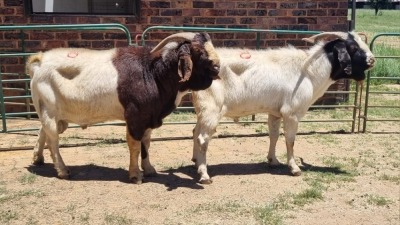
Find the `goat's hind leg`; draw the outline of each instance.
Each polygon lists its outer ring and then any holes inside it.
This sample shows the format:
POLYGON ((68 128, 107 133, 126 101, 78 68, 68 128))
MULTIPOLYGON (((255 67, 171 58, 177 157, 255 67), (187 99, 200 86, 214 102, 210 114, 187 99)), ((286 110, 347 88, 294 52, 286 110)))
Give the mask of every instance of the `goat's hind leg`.
POLYGON ((35 165, 43 165, 44 163, 44 158, 43 154, 44 148, 46 141, 46 134, 42 126, 39 131, 39 135, 38 139, 34 148, 33 155, 33 162, 31 162, 35 165))
POLYGON ((147 129, 141 141, 141 156, 142 160, 141 162, 141 166, 144 171, 144 176, 153 176, 157 175, 157 173, 155 169, 151 164, 149 158, 149 151, 151 135, 151 129, 147 129))
POLYGON ((141 141, 136 139, 132 137, 129 131, 128 126, 127 129, 126 135, 127 141, 127 143, 129 148, 130 154, 129 174, 129 178, 133 183, 140 184, 142 183, 142 174, 139 168, 139 166, 138 162, 142 144, 141 141))
POLYGON ((268 118, 269 136, 270 142, 268 154, 267 158, 268 160, 268 166, 275 167, 281 165, 281 164, 276 157, 276 145, 279 137, 280 131, 281 118, 270 114, 269 113, 268 118))
MULTIPOLYGON (((68 168, 66 167, 59 150, 59 132, 63 131, 67 128, 59 128, 60 124, 56 120, 54 116, 47 111, 43 109, 42 119, 41 117, 42 125, 42 130, 44 130, 47 144, 50 150, 54 165, 55 169, 56 169, 58 177, 62 179, 68 179, 70 176, 70 172, 68 168)), ((63 125, 65 125, 65 123, 60 123, 63 125)))
POLYGON ((292 174, 292 175, 297 176, 301 175, 301 170, 298 166, 295 161, 294 154, 294 147, 295 137, 297 133, 298 125, 298 120, 296 116, 290 116, 284 118, 284 130, 286 142, 287 152, 287 162, 292 174))

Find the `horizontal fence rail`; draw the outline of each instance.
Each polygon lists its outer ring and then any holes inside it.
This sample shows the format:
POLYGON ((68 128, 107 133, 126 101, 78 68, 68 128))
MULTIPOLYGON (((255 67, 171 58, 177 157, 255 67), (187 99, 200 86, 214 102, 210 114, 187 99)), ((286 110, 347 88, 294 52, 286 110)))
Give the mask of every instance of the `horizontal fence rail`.
MULTIPOLYGON (((400 118, 371 118, 367 115, 370 108, 383 108, 390 109, 395 108, 400 109, 400 106, 388 105, 371 105, 369 101, 372 95, 398 95, 400 100, 400 92, 394 91, 370 91, 370 87, 372 80, 378 80, 395 81, 400 82, 400 71, 396 71, 399 73, 397 77, 387 77, 371 76, 372 72, 368 70, 367 79, 367 83, 365 100, 364 107, 363 124, 362 132, 365 133, 366 131, 368 121, 369 122, 379 121, 398 122, 400 121, 400 118)), ((370 43, 370 51, 374 52, 375 43, 378 38, 387 37, 400 37, 400 33, 382 33, 375 35, 372 39, 370 43)), ((375 58, 380 59, 396 59, 400 61, 400 56, 389 55, 387 56, 375 56, 375 58)))

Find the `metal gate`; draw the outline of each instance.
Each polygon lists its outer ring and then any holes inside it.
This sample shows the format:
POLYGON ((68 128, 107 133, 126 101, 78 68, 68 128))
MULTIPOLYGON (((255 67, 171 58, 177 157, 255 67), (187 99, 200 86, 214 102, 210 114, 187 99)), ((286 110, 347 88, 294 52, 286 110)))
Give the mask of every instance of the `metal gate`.
MULTIPOLYGON (((399 95, 399 103, 400 101, 400 92, 396 91, 371 91, 370 88, 371 82, 374 80, 390 80, 400 82, 400 71, 396 71, 399 73, 397 77, 386 77, 372 76, 373 72, 369 71, 367 75, 367 83, 365 100, 364 109, 364 115, 360 117, 363 119, 363 124, 362 133, 366 133, 367 123, 372 122, 381 121, 388 121, 399 122, 400 118, 375 118, 369 117, 368 112, 371 108, 388 108, 386 109, 395 108, 400 108, 400 106, 392 105, 374 105, 370 104, 370 98, 374 95, 378 95, 382 94, 385 95, 389 94, 394 95, 399 95)), ((374 36, 370 44, 370 51, 374 52, 375 43, 378 38, 387 37, 399 37, 400 33, 382 33, 374 36)), ((376 59, 396 59, 400 61, 400 56, 391 55, 385 56, 378 56, 374 54, 376 59)))

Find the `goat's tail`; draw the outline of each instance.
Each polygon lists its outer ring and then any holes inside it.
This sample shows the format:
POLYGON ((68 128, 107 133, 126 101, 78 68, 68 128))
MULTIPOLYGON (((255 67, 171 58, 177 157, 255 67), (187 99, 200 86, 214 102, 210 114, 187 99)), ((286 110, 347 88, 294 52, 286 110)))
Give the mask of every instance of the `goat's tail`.
POLYGON ((40 65, 42 61, 42 52, 40 52, 36 54, 29 57, 27 63, 27 67, 26 65, 27 72, 31 78, 33 78, 35 71, 40 65))

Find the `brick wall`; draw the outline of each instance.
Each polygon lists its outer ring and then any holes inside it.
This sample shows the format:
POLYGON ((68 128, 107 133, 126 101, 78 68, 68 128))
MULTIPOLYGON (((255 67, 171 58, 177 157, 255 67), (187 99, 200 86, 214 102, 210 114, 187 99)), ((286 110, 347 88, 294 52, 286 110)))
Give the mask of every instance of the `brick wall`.
MULTIPOLYGON (((331 31, 347 31, 347 14, 348 0, 329 1, 323 0, 308 0, 300 1, 284 0, 280 1, 244 0, 240 1, 230 0, 141 0, 140 18, 129 16, 53 16, 42 15, 24 16, 24 0, 0 0, 0 24, 5 25, 49 24, 120 23, 126 26, 131 33, 132 37, 143 32, 147 27, 159 25, 208 27, 270 29, 331 31)), ((36 51, 59 47, 84 47, 100 49, 127 45, 125 35, 120 32, 63 32, 36 31, 25 33, 25 45, 26 51, 36 51)), ((211 33, 215 46, 236 46, 254 48, 256 44, 254 33, 211 33)), ((304 42, 298 41, 304 36, 293 34, 287 35, 261 34, 261 48, 283 46, 290 44, 297 46, 303 46, 304 42)), ((19 40, 21 33, 12 31, 0 32, 0 52, 13 52, 22 50, 22 46, 19 40)), ((24 73, 23 58, 0 58, 1 72, 9 72, 24 73)), ((158 31, 151 32, 147 38, 149 44, 154 44, 159 40, 169 35, 171 33, 158 31)), ((344 88, 336 85, 333 89, 342 89, 344 88)))

